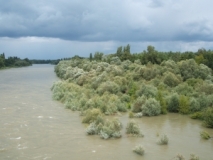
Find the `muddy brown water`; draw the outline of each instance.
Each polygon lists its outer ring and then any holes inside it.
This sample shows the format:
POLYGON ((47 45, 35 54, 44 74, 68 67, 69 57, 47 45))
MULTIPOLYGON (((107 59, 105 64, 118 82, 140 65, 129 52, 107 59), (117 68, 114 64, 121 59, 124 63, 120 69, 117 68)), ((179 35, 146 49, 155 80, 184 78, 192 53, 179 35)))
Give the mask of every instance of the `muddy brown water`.
POLYGON ((178 154, 182 154, 187 160, 192 153, 199 156, 201 160, 213 160, 213 140, 204 140, 200 138, 200 131, 208 131, 213 137, 213 130, 202 127, 200 121, 193 120, 185 116, 177 114, 170 114, 154 117, 144 117, 139 119, 135 119, 140 125, 142 132, 146 137, 141 138, 125 136, 125 126, 129 120, 127 113, 119 117, 124 126, 122 138, 118 139, 103 140, 96 136, 87 136, 85 132, 85 126, 81 122, 81 118, 78 112, 73 112, 64 108, 63 104, 52 100, 52 94, 50 89, 54 81, 58 80, 54 72, 54 66, 50 65, 34 65, 30 67, 1 70, 0 73, 0 160, 45 160, 49 159, 54 160, 76 160, 80 159, 84 160, 106 160, 110 159, 121 160, 137 159, 148 160, 172 160, 178 154), (164 146, 157 145, 156 142, 160 134, 166 134, 169 138, 169 144, 164 146), (132 152, 132 148, 140 144, 144 146, 145 152, 145 156, 140 156, 132 152))

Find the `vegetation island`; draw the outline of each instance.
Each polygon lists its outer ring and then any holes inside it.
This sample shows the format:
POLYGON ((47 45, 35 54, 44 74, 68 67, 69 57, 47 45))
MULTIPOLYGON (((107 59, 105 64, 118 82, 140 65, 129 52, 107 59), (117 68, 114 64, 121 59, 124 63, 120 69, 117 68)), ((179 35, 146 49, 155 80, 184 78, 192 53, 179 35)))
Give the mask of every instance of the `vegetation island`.
MULTIPOLYGON (((65 104, 66 108, 70 109, 74 111, 79 111, 83 118, 82 123, 89 123, 86 131, 88 135, 98 134, 102 139, 107 139, 112 137, 117 138, 121 137, 121 129, 123 125, 118 119, 108 120, 106 115, 115 115, 121 112, 129 112, 129 118, 139 118, 145 116, 156 116, 170 112, 178 113, 188 115, 194 119, 199 119, 203 121, 203 125, 207 127, 213 128, 213 78, 212 74, 213 64, 213 51, 210 50, 200 49, 196 52, 157 52, 153 46, 148 46, 146 50, 141 53, 137 53, 131 54, 129 45, 122 47, 118 47, 117 52, 113 54, 104 54, 100 52, 96 52, 93 57, 91 52, 89 58, 83 58, 76 56, 69 60, 60 61, 55 67, 55 73, 62 79, 54 83, 52 87, 53 94, 53 98, 65 104)), ((127 124, 126 133, 135 136, 143 136, 134 120, 129 120, 131 121, 127 124)), ((165 134, 163 138, 167 140, 166 145, 168 140, 165 134)))

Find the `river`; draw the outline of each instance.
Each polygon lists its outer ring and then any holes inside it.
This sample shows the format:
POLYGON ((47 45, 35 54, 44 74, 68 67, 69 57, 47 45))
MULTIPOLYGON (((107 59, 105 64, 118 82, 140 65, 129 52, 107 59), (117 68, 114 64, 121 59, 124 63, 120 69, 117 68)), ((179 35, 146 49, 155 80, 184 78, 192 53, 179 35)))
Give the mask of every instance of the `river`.
POLYGON ((48 159, 55 160, 78 160, 106 160, 110 159, 121 160, 138 159, 149 160, 172 160, 178 154, 182 154, 187 160, 192 152, 202 160, 213 160, 213 140, 204 140, 200 138, 200 131, 206 131, 213 135, 213 130, 202 127, 200 121, 190 119, 186 116, 175 114, 170 114, 153 117, 145 117, 135 120, 140 124, 141 130, 145 137, 141 138, 133 137, 128 137, 125 133, 125 126, 128 121, 128 113, 119 117, 124 126, 122 138, 118 139, 103 140, 96 136, 87 136, 85 130, 85 125, 81 123, 81 118, 78 113, 64 108, 63 104, 52 99, 52 94, 50 89, 54 81, 58 80, 54 72, 54 66, 50 65, 34 65, 29 67, 21 68, 8 69, 0 71, 0 160, 44 160, 48 159), (169 137, 169 141, 168 145, 156 145, 157 134, 165 134, 169 137), (132 152, 132 148, 139 144, 143 145, 145 150, 145 156, 140 156, 132 152))

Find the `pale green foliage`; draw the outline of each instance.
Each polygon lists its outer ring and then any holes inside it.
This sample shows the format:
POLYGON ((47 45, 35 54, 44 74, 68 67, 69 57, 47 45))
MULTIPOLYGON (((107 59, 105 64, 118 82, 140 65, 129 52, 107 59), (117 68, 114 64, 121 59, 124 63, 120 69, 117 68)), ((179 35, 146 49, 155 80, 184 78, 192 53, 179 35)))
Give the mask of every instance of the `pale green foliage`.
POLYGON ((143 136, 143 134, 141 133, 139 125, 133 120, 132 120, 128 122, 126 128, 126 133, 134 136, 143 136))
POLYGON ((161 136, 157 142, 159 145, 167 145, 169 140, 167 136, 167 134, 166 136, 165 134, 161 136))
POLYGON ((106 81, 106 82, 101 83, 97 90, 97 92, 101 95, 105 92, 110 92, 108 93, 117 94, 115 93, 119 92, 119 86, 114 82, 110 81, 106 81))
POLYGON ((100 109, 93 108, 93 109, 87 111, 86 115, 85 116, 82 121, 84 123, 91 123, 96 121, 98 117, 98 116, 102 117, 102 113, 101 113, 100 109))
MULTIPOLYGON (((143 57, 138 56, 139 60, 136 60, 132 57, 135 62, 133 63, 129 60, 124 61, 127 57, 123 56, 122 46, 119 50, 117 57, 112 57, 115 55, 103 55, 97 51, 96 60, 83 59, 77 58, 65 61, 60 61, 58 65, 56 65, 55 70, 57 76, 61 78, 63 81, 55 82, 52 88, 53 94, 53 98, 60 101, 65 104, 66 108, 79 111, 85 116, 83 119, 87 117, 87 113, 95 108, 99 110, 100 113, 107 115, 119 114, 119 112, 124 112, 130 109, 135 112, 135 114, 131 113, 129 117, 140 117, 143 115, 153 116, 152 115, 164 114, 168 111, 173 112, 179 112, 184 114, 193 113, 192 117, 203 119, 206 126, 210 127, 212 126, 211 117, 212 112, 210 110, 209 115, 205 112, 207 108, 213 106, 213 79, 211 71, 208 67, 202 64, 198 64, 193 60, 178 61, 180 57, 176 57, 177 63, 171 60, 165 61, 159 65, 148 63, 144 63, 143 57), (100 56, 104 62, 101 62, 100 56), (142 62, 147 65, 141 65, 142 62), (121 58, 123 62, 119 59, 121 58)), ((158 62, 160 63, 154 55, 158 55, 156 51, 149 47, 149 54, 154 54, 146 60, 153 62, 158 62)), ((99 135, 104 123, 94 124, 99 135)), ((91 125, 88 129, 88 134, 94 134, 94 125, 91 125)), ((87 123, 96 122, 92 119, 89 119, 87 123)), ((103 137, 106 137, 106 132, 102 132, 103 137)), ((125 53, 129 49, 125 48, 125 53)), ((97 116, 100 120, 102 116, 97 116)), ((115 133, 115 135, 119 136, 119 133, 115 133)))
POLYGON ((208 132, 204 131, 200 132, 200 135, 202 138, 207 140, 211 138, 208 132))
POLYGON ((179 97, 177 93, 173 93, 168 99, 168 101, 167 105, 168 103, 167 107, 169 112, 178 112, 179 108, 179 97))
POLYGON ((190 59, 188 60, 187 60, 179 62, 178 63, 179 68, 182 76, 184 80, 186 80, 190 78, 198 78, 205 79, 210 73, 211 75, 211 70, 206 66, 202 64, 198 65, 195 61, 196 60, 190 59))
POLYGON ((136 64, 141 65, 141 61, 138 59, 133 62, 136 64))
POLYGON ((179 84, 178 86, 176 86, 174 90, 179 94, 182 95, 190 96, 193 95, 194 91, 193 87, 188 85, 187 83, 183 83, 179 84))
POLYGON ((100 116, 101 115, 97 116, 96 120, 91 123, 90 124, 87 128, 86 131, 88 135, 91 135, 98 134, 101 138, 106 139, 113 137, 114 138, 120 138, 121 136, 121 132, 120 132, 122 128, 122 124, 121 123, 118 119, 108 120, 104 119, 100 116))
POLYGON ((160 104, 161 108, 161 114, 166 114, 167 112, 167 106, 165 98, 163 96, 162 92, 159 90, 158 90, 156 98, 156 100, 158 100, 160 104))
POLYGON ((130 111, 129 114, 129 118, 134 118, 134 113, 130 111))
POLYGON ((142 111, 142 107, 145 103, 147 99, 145 96, 140 96, 142 97, 138 97, 135 101, 132 106, 132 111, 135 112, 141 112, 142 111))
POLYGON ((199 157, 194 154, 192 154, 191 153, 190 158, 189 160, 199 160, 199 157))
POLYGON ((213 83, 209 82, 210 83, 204 82, 203 84, 198 87, 198 91, 201 92, 206 93, 204 94, 209 95, 213 94, 213 83))
POLYGON ((134 116, 136 118, 141 118, 143 115, 143 113, 141 112, 137 113, 135 113, 134 116))
POLYGON ((143 115, 150 116, 156 116, 160 114, 161 112, 161 107, 159 103, 156 99, 152 98, 149 98, 142 107, 142 111, 143 115))
POLYGON ((196 112, 201 110, 200 105, 200 104, 197 99, 192 97, 192 99, 191 97, 189 104, 190 102, 190 107, 189 108, 190 112, 193 112, 191 113, 196 112))
POLYGON ((134 149, 133 147, 133 152, 134 152, 140 155, 144 155, 145 151, 142 145, 138 145, 137 147, 136 145, 134 149))
POLYGON ((122 137, 121 136, 120 130, 122 129, 122 125, 120 121, 117 119, 113 119, 112 121, 106 120, 106 121, 103 126, 101 130, 100 131, 100 137, 104 139, 107 139, 111 137, 118 138, 122 137))
POLYGON ((176 86, 180 83, 181 83, 181 78, 176 76, 175 74, 170 72, 166 72, 164 75, 164 77, 163 82, 167 85, 171 87, 175 87, 176 86))
POLYGON ((213 128, 213 107, 208 107, 203 113, 203 118, 204 124, 206 127, 213 128))
POLYGON ((167 61, 163 61, 161 64, 161 66, 164 66, 164 71, 168 71, 174 73, 175 74, 179 74, 180 73, 179 68, 177 64, 177 62, 176 64, 173 60, 169 60, 167 61))
POLYGON ((174 158, 174 160, 184 160, 186 159, 182 156, 184 155, 179 154, 175 156, 177 157, 174 158))
POLYGON ((117 57, 112 57, 110 63, 110 64, 119 65, 121 64, 121 62, 120 58, 116 56, 117 57))
POLYGON ((151 66, 148 66, 141 68, 140 73, 142 77, 146 80, 150 80, 154 78, 159 74, 159 70, 154 66, 150 65, 151 66))
POLYGON ((186 114, 190 113, 189 112, 190 105, 189 98, 189 97, 182 95, 179 97, 179 113, 186 114))
POLYGON ((147 97, 147 98, 151 97, 155 97, 157 93, 157 88, 153 86, 149 85, 144 85, 146 84, 142 85, 138 92, 137 93, 138 96, 142 96, 143 95, 147 97))

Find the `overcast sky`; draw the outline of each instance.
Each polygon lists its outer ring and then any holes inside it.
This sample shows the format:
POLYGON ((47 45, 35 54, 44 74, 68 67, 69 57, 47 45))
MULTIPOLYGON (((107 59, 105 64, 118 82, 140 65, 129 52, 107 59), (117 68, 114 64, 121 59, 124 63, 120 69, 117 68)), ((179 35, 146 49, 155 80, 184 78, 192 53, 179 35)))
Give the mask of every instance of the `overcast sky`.
POLYGON ((58 0, 0 0, 0 53, 5 53, 6 57, 11 56, 17 56, 21 58, 38 59, 55 59, 69 57, 76 55, 88 57, 90 53, 94 53, 98 51, 106 53, 115 53, 118 46, 130 44, 132 53, 141 52, 146 49, 148 45, 153 45, 158 51, 196 51, 200 48, 213 49, 213 0, 134 0, 58 0))

